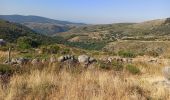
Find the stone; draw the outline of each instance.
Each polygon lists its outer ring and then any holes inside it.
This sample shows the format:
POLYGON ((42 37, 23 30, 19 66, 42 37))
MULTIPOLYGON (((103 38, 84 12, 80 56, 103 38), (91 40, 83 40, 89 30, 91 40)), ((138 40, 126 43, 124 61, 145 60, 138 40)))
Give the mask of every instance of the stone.
POLYGON ((58 59, 58 62, 64 62, 65 61, 65 57, 64 56, 60 56, 58 59))
POLYGON ((165 78, 170 81, 170 67, 164 67, 162 71, 165 78))
POLYGON ((86 55, 82 55, 78 56, 78 59, 79 63, 89 64, 89 61, 90 57, 86 55))

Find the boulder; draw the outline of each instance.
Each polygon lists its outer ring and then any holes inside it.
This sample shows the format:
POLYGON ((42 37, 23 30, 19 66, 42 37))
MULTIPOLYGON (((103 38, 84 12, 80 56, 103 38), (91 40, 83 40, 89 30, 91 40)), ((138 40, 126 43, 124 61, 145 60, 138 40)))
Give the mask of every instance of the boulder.
POLYGON ((64 62, 65 58, 64 56, 61 56, 58 58, 58 62, 64 62))
POLYGON ((17 59, 12 58, 11 60, 11 64, 17 64, 17 59))
POLYGON ((86 55, 81 55, 77 57, 79 58, 78 59, 79 63, 88 64, 89 64, 89 61, 90 57, 86 55))
POLYGON ((162 71, 164 76, 167 80, 170 80, 170 67, 164 67, 162 71))
POLYGON ((63 62, 68 60, 72 61, 70 60, 74 61, 75 59, 76 58, 72 55, 63 55, 65 56, 61 56, 58 58, 58 62, 63 62))
POLYGON ((92 57, 91 57, 90 56, 89 63, 93 63, 98 61, 94 58, 92 57))

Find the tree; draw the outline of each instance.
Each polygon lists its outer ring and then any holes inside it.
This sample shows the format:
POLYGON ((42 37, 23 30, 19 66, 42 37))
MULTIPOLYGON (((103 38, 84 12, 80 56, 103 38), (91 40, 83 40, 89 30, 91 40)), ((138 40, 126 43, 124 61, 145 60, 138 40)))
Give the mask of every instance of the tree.
POLYGON ((17 39, 17 44, 20 49, 28 49, 38 47, 38 45, 39 45, 37 41, 34 40, 29 37, 21 37, 17 39))

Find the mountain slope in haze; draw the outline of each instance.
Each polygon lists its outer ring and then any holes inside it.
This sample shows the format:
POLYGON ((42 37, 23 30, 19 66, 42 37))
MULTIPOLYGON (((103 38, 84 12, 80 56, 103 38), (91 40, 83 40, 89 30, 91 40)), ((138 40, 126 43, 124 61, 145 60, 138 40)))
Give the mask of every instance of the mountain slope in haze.
POLYGON ((32 15, 28 16, 16 15, 0 15, 0 18, 6 20, 13 22, 22 23, 27 23, 31 22, 40 23, 49 23, 57 25, 83 25, 83 23, 74 23, 66 21, 61 21, 47 18, 38 16, 30 16, 32 15))
POLYGON ((27 23, 24 23, 22 24, 28 27, 37 32, 42 34, 51 36, 55 33, 65 32, 71 29, 71 27, 70 26, 66 26, 56 25, 48 23, 38 23, 31 22, 27 23))
POLYGON ((104 41, 108 41, 108 40, 112 41, 116 39, 123 39, 126 37, 145 37, 152 36, 156 37, 159 36, 163 36, 170 35, 170 19, 168 18, 166 19, 161 19, 155 20, 139 23, 121 23, 106 25, 96 25, 84 26, 72 29, 68 31, 63 33, 61 33, 57 34, 66 38, 70 41, 72 41, 76 42, 76 40, 81 41, 85 41, 94 40, 99 41, 103 40, 104 41))
POLYGON ((16 23, 8 22, 10 21, 5 21, 0 19, 0 38, 5 40, 5 41, 14 43, 19 37, 24 37, 24 36, 32 38, 34 40, 35 40, 41 44, 52 43, 53 41, 54 40, 50 37, 45 36, 37 33, 33 31, 27 27, 16 23))
POLYGON ((19 23, 24 25, 39 33, 47 35, 52 35, 56 33, 63 32, 70 30, 71 28, 75 26, 80 26, 85 24, 81 23, 74 23, 66 21, 61 21, 47 18, 38 16, 30 16, 14 15, 0 15, 0 19, 7 20, 7 21, 19 23))

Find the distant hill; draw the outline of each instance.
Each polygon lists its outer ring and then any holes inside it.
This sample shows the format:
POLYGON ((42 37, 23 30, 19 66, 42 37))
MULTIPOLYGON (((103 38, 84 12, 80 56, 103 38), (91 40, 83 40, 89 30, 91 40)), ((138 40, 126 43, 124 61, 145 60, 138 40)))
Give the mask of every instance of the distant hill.
POLYGON ((135 39, 139 37, 146 37, 151 36, 155 37, 162 36, 169 36, 170 34, 170 18, 166 18, 168 19, 161 19, 149 21, 144 22, 140 23, 118 23, 114 24, 98 25, 93 25, 85 26, 74 28, 66 32, 60 33, 56 35, 64 36, 63 37, 68 39, 68 41, 72 41, 76 42, 76 40, 79 41, 113 41, 118 39, 122 40, 121 39, 131 38, 135 39))
POLYGON ((12 43, 16 42, 16 41, 19 37, 23 37, 24 36, 29 37, 39 42, 39 43, 46 44, 54 42, 52 41, 54 40, 50 37, 45 36, 41 34, 39 34, 35 32, 27 27, 20 24, 14 23, 8 21, 0 20, 0 39, 3 39, 8 42, 12 42, 12 43))
POLYGON ((56 33, 63 32, 70 30, 72 27, 86 25, 82 23, 76 23, 65 21, 61 21, 47 18, 38 16, 30 16, 14 15, 0 15, 0 19, 7 20, 7 21, 19 23, 24 25, 30 28, 39 33, 47 35, 52 35, 56 33))

